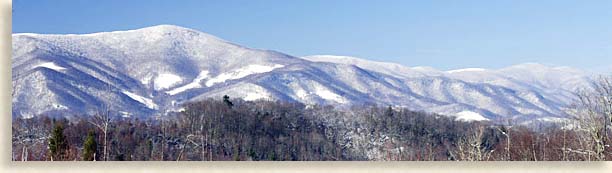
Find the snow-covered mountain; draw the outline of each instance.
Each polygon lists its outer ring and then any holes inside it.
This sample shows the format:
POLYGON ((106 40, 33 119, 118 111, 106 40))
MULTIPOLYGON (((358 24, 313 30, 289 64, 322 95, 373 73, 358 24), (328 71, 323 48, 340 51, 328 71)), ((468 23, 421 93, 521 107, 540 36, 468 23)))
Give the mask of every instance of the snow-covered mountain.
POLYGON ((246 48, 195 30, 169 25, 161 25, 141 29, 77 35, 13 34, 13 116, 32 116, 40 114, 89 114, 109 109, 125 115, 147 116, 180 107, 180 103, 213 97, 218 99, 223 95, 251 100, 259 99, 293 101, 311 104, 331 104, 341 107, 364 104, 392 105, 456 116, 464 120, 503 120, 507 119, 526 120, 549 117, 564 117, 562 108, 572 101, 571 93, 577 88, 588 86, 590 79, 581 71, 565 67, 552 67, 535 64, 523 64, 498 70, 476 69, 464 69, 449 71, 441 71, 428 67, 408 67, 393 63, 375 62, 351 57, 329 56, 311 56, 299 58, 273 51, 246 48))
POLYGON ((161 25, 136 30, 74 35, 13 34, 13 81, 15 92, 13 99, 14 115, 34 115, 61 108, 67 108, 78 113, 96 111, 109 104, 113 109, 138 114, 150 114, 169 107, 176 95, 191 90, 214 87, 227 81, 257 73, 267 72, 288 64, 304 62, 303 60, 273 51, 257 50, 242 47, 198 31, 170 25, 161 25), (48 68, 50 64, 54 68, 48 68))

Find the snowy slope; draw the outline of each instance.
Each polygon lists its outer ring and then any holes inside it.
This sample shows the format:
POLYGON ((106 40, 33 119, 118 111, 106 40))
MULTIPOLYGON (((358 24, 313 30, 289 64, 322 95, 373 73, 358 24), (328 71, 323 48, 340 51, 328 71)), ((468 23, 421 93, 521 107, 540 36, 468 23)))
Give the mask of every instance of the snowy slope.
POLYGON ((532 91, 537 92, 550 100, 562 104, 569 104, 573 101, 575 92, 580 89, 589 88, 592 80, 585 72, 568 67, 555 67, 534 63, 526 63, 495 70, 465 71, 457 73, 448 73, 448 77, 475 83, 486 83, 510 88, 519 91, 532 91))
MULTIPOLYGON (((577 90, 591 87, 592 78, 586 73, 580 70, 568 67, 560 67, 550 66, 534 63, 526 63, 495 70, 496 69, 471 68, 459 69, 447 71, 440 71, 430 68, 419 75, 397 75, 398 72, 403 71, 406 73, 416 74, 410 70, 416 67, 406 67, 398 64, 377 62, 351 57, 320 55, 302 57, 302 58, 320 62, 329 62, 355 65, 365 69, 382 73, 398 77, 409 80, 415 80, 419 82, 424 82, 427 78, 436 77, 440 79, 453 79, 474 84, 481 88, 490 85, 506 88, 511 90, 516 93, 510 94, 505 94, 505 98, 516 100, 524 100, 539 107, 547 112, 555 114, 560 114, 561 107, 572 103, 575 99, 574 94, 577 90), (518 97, 513 98, 508 96, 518 97)), ((451 98, 445 98, 455 95, 464 95, 470 92, 463 90, 452 94, 454 87, 427 92, 421 91, 421 94, 438 100, 450 102, 457 102, 451 98)), ((416 86, 415 88, 427 89, 439 88, 439 83, 434 82, 426 85, 416 86)), ((481 104, 477 107, 485 108, 490 111, 496 110, 498 106, 481 104)), ((533 109, 522 108, 520 112, 524 114, 527 112, 533 112, 533 109)), ((485 98, 473 100, 485 103, 485 98)), ((461 96, 461 98, 474 98, 475 96, 461 96)), ((491 99, 495 101, 500 99, 491 99)))
POLYGON ((132 115, 147 116, 175 109, 185 102, 228 95, 249 100, 279 100, 300 102, 308 104, 330 104, 346 108, 352 105, 370 104, 402 106, 412 109, 446 114, 467 121, 516 119, 523 120, 551 117, 564 117, 561 108, 569 102, 571 91, 591 80, 579 71, 565 67, 551 67, 534 64, 524 64, 497 70, 472 68, 449 71, 441 71, 428 67, 407 67, 400 64, 370 61, 351 57, 321 55, 299 58, 273 51, 252 49, 240 46, 199 31, 170 25, 161 25, 142 29, 75 35, 13 34, 13 84, 15 91, 13 99, 13 116, 34 116, 40 114, 91 114, 109 107, 118 112, 126 112, 132 115))
POLYGON ((309 61, 318 62, 328 62, 342 64, 351 65, 355 65, 361 68, 374 71, 379 72, 397 77, 419 77, 437 75, 442 75, 442 72, 437 70, 430 67, 407 67, 400 64, 393 63, 372 61, 358 58, 345 56, 323 55, 314 55, 312 56, 300 57, 309 61))

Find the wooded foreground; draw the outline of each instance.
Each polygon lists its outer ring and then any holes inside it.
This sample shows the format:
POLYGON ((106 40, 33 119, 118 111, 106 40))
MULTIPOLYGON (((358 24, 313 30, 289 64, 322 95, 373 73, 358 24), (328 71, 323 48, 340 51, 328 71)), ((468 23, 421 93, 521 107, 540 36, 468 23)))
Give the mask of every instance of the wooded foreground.
POLYGON ((130 118, 114 116, 112 111, 89 116, 73 116, 69 119, 58 117, 39 116, 27 119, 15 118, 12 124, 13 134, 12 161, 70 161, 74 160, 119 161, 219 161, 223 160, 250 161, 266 160, 279 161, 390 160, 423 161, 443 160, 472 161, 587 161, 612 160, 612 152, 607 141, 612 139, 604 116, 589 121, 585 118, 561 123, 542 125, 496 125, 490 122, 461 122, 452 117, 413 111, 398 108, 369 106, 355 107, 349 110, 339 110, 329 106, 307 106, 297 103, 261 101, 249 102, 226 98, 222 100, 207 100, 185 105, 185 111, 147 118, 130 118), (598 124, 589 126, 585 123, 598 124))

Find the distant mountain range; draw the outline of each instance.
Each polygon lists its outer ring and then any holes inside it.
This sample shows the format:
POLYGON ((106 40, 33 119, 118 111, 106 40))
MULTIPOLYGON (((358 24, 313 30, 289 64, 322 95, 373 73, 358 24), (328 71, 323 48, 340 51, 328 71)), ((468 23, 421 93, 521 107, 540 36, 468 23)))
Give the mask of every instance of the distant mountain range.
POLYGON ((279 100, 312 104, 330 104, 342 108, 364 104, 390 105, 454 116, 464 120, 521 121, 535 120, 550 121, 565 117, 563 109, 574 100, 573 94, 577 89, 590 87, 592 80, 588 73, 568 67, 554 67, 531 63, 517 65, 495 70, 474 68, 442 71, 429 67, 409 67, 393 63, 377 62, 351 57, 323 55, 296 57, 274 51, 253 49, 234 44, 203 32, 171 25, 161 25, 134 30, 75 35, 58 35, 21 33, 12 35, 13 105, 13 116, 32 117, 40 114, 75 115, 90 114, 109 108, 125 116, 147 116, 179 109, 181 103, 208 98, 220 98, 225 95, 246 100, 279 100))

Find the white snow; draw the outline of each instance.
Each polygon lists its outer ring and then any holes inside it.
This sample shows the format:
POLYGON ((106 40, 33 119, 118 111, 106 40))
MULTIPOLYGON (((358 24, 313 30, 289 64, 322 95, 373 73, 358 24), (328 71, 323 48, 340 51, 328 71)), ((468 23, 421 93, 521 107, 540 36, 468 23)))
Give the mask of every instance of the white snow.
POLYGON ((486 118, 478 113, 470 111, 463 111, 458 113, 457 112, 456 116, 458 120, 467 121, 481 121, 490 120, 486 118))
POLYGON ((203 80, 209 78, 209 74, 208 76, 209 71, 205 70, 204 70, 199 73, 199 75, 190 83, 185 85, 166 92, 167 93, 171 95, 174 95, 178 93, 183 92, 189 89, 198 88, 202 87, 203 86, 199 83, 203 80))
POLYGON ((256 84, 244 82, 227 87, 223 88, 218 88, 209 92, 211 93, 205 97, 220 98, 224 95, 228 95, 237 98, 241 98, 246 101, 252 101, 261 99, 268 100, 274 97, 272 93, 270 93, 267 89, 260 86, 256 84))
POLYGON ((130 112, 123 111, 119 111, 119 113, 120 113, 122 117, 127 118, 128 118, 132 115, 131 114, 130 112))
POLYGON ((299 97, 302 100, 306 100, 306 97, 311 94, 309 93, 307 93, 304 89, 300 88, 296 88, 295 90, 294 88, 295 95, 299 97))
POLYGON ((269 97, 267 96, 266 95, 261 93, 254 92, 252 93, 247 93, 247 94, 243 99, 246 101, 252 101, 262 99, 266 99, 269 97))
POLYGON ((290 89, 296 98, 297 99, 306 102, 314 103, 312 99, 312 96, 320 98, 326 100, 344 104, 349 102, 348 100, 341 96, 331 91, 325 86, 315 82, 316 83, 308 83, 304 86, 301 86, 296 83, 291 84, 290 89))
POLYGON ((68 110, 68 107, 65 106, 60 104, 52 104, 54 108, 56 108, 60 110, 68 110))
POLYGON ((572 121, 568 118, 551 117, 541 117, 543 118, 538 118, 534 119, 534 120, 542 122, 549 122, 556 123, 560 124, 564 122, 570 122, 572 121))
POLYGON ((347 100, 343 97, 335 93, 334 93, 323 87, 316 87, 315 90, 315 94, 322 98, 327 100, 331 100, 340 103, 347 103, 347 100))
POLYGON ((21 112, 21 117, 24 119, 30 119, 34 117, 34 114, 29 112, 21 112))
POLYGON ((141 80, 142 85, 143 84, 144 85, 148 85, 150 81, 152 78, 152 76, 148 76, 144 78, 141 80))
POLYGON ((467 72, 471 72, 486 71, 486 69, 480 68, 465 68, 463 69, 458 69, 454 70, 446 71, 448 73, 452 73, 467 72))
POLYGON ((158 105, 154 103, 152 99, 141 96, 134 93, 132 93, 128 91, 123 91, 124 95, 125 94, 134 100, 139 102, 147 106, 148 108, 157 110, 158 109, 158 105))
POLYGON ((247 76, 253 74, 269 72, 277 68, 280 68, 284 65, 276 64, 272 66, 271 66, 252 64, 254 65, 248 65, 246 66, 230 72, 223 73, 207 81, 205 84, 208 87, 210 87, 217 83, 221 83, 226 81, 228 80, 239 79, 247 76))
POLYGON ((59 71, 65 70, 66 68, 59 66, 52 62, 48 62, 44 63, 34 66, 34 68, 41 67, 42 67, 54 70, 59 71))
POLYGON ((391 75, 397 77, 421 77, 427 75, 438 76, 441 72, 430 67, 408 67, 400 64, 387 62, 372 61, 354 57, 346 56, 322 55, 314 55, 310 56, 301 57, 301 58, 309 61, 318 62, 326 62, 330 63, 350 65, 354 65, 363 69, 369 70, 386 74, 391 75))
POLYGON ((182 78, 181 77, 174 74, 171 74, 168 73, 164 74, 160 74, 154 81, 154 86, 155 90, 158 90, 167 89, 177 84, 178 83, 182 82, 182 78))

